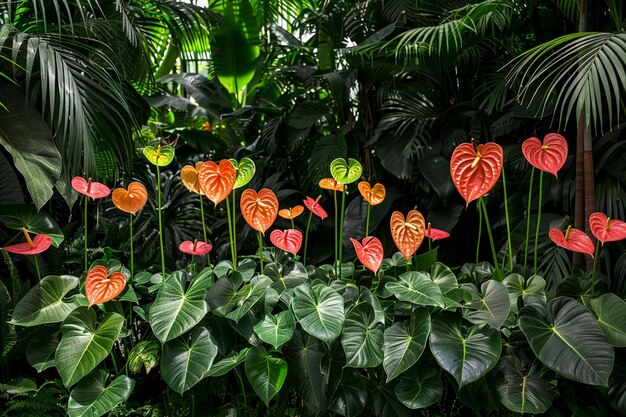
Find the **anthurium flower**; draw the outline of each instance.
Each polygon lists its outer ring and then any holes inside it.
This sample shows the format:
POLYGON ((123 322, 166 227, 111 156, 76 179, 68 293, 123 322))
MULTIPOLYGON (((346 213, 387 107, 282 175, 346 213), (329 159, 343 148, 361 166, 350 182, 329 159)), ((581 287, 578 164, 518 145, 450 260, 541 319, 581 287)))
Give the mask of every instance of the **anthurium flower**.
POLYGON ((204 122, 202 125, 203 130, 207 131, 205 132, 211 133, 213 129, 212 130, 212 125, 207 121, 208 122, 204 122))
POLYGON ((594 255, 594 245, 590 238, 582 231, 568 226, 565 234, 563 234, 562 230, 555 228, 550 229, 549 234, 550 239, 559 246, 572 251, 588 254, 593 257, 594 255))
POLYGON ((381 183, 376 183, 372 188, 368 181, 361 181, 358 185, 359 191, 364 199, 372 206, 378 205, 384 201, 386 195, 386 191, 385 187, 381 183))
POLYGON ((431 227, 431 223, 429 221, 426 230, 424 236, 429 238, 434 241, 447 238, 451 235, 447 232, 439 229, 433 228, 431 227))
POLYGON ((524 141, 522 145, 522 152, 529 163, 536 168, 542 171, 550 173, 556 176, 558 171, 562 168, 566 161, 568 152, 568 143, 562 135, 555 133, 550 133, 544 137, 543 144, 537 137, 532 137, 524 141))
POLYGON ((95 199, 107 197, 111 192, 110 188, 103 184, 98 182, 95 182, 90 178, 87 180, 81 177, 76 176, 71 181, 72 188, 79 193, 95 199))
POLYGON ((201 168, 204 162, 200 161, 195 163, 195 167, 191 165, 187 165, 182 168, 180 174, 181 180, 187 189, 197 194, 204 195, 204 193, 200 185, 198 176, 198 172, 201 168))
POLYGON ((342 191, 344 186, 343 184, 339 184, 334 178, 324 178, 319 181, 319 186, 320 188, 329 190, 334 191, 342 191))
POLYGON ((304 207, 300 205, 295 205, 297 206, 285 209, 281 209, 278 214, 282 218, 290 220, 290 219, 294 219, 299 216, 304 212, 304 207))
POLYGON ((322 220, 328 217, 327 213, 319 203, 321 196, 318 196, 318 198, 314 200, 310 197, 307 196, 305 200, 303 200, 303 202, 308 209, 314 214, 321 218, 322 220))
POLYGON ((201 189, 210 201, 216 205, 225 199, 230 194, 234 187, 236 179, 236 171, 234 166, 231 161, 224 159, 217 164, 212 161, 205 162, 198 170, 198 177, 201 189))
POLYGON ((245 221, 254 229, 264 234, 267 229, 274 223, 278 213, 278 200, 274 192, 270 189, 264 188, 257 193, 254 189, 246 189, 242 194, 240 200, 240 208, 245 221))
POLYGON ((375 274, 376 274, 382 264, 384 253, 382 244, 378 238, 370 236, 363 238, 362 243, 352 237, 350 239, 354 246, 357 257, 364 266, 375 274))
POLYGON ((407 261, 417 250, 423 241, 425 229, 425 222, 421 213, 416 210, 411 210, 407 215, 406 220, 402 213, 398 211, 393 212, 390 221, 391 234, 395 244, 399 250, 404 256, 407 261))
POLYGON ((22 226, 22 231, 24 234, 26 241, 27 242, 11 245, 3 248, 6 252, 23 255, 35 255, 41 253, 45 251, 51 246, 52 240, 50 236, 44 234, 40 234, 31 239, 31 238, 27 230, 22 226))
POLYGON ((196 256, 204 256, 212 250, 212 245, 208 243, 196 240, 194 242, 186 241, 182 242, 179 246, 179 250, 184 253, 196 256))
POLYGON ((111 300, 119 295, 124 290, 126 283, 126 276, 120 272, 115 272, 109 277, 108 271, 106 267, 102 265, 98 265, 91 270, 87 275, 85 282, 85 292, 90 306, 97 304, 104 303, 111 300))
POLYGON ((145 206, 148 197, 147 190, 143 184, 139 182, 131 182, 126 189, 122 188, 116 188, 112 194, 112 202, 117 208, 127 213, 130 213, 134 215, 145 206))
POLYGON ((589 216, 589 224, 592 234, 603 244, 607 242, 617 241, 626 239, 626 222, 613 219, 600 212, 595 212, 589 216))
POLYGON ((293 254, 296 255, 300 249, 302 244, 303 237, 301 232, 296 229, 277 230, 271 232, 270 236, 270 240, 274 246, 280 249, 293 254))
POLYGON ((458 146, 453 152, 450 163, 450 171, 452 179, 458 191, 465 200, 467 206, 472 201, 477 199, 487 194, 496 184, 501 174, 503 161, 503 151, 500 145, 491 142, 479 145, 475 148, 473 143, 464 143, 458 146))

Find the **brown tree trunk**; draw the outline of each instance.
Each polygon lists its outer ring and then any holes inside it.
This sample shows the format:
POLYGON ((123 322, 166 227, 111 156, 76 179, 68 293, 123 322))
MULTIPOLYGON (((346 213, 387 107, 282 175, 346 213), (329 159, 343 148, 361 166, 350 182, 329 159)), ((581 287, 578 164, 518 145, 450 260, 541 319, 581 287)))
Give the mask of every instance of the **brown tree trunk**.
MULTIPOLYGON (((585 230, 592 240, 595 240, 590 231, 588 220, 591 214, 596 211, 595 190, 592 143, 592 137, 589 128, 585 129, 584 159, 584 183, 585 188, 584 203, 584 208, 585 230)), ((591 270, 593 267, 593 262, 591 257, 585 257, 587 270, 591 270)))
MULTIPOLYGON (((574 209, 574 227, 580 230, 584 230, 585 226, 584 216, 585 214, 584 206, 585 188, 584 176, 585 172, 584 167, 584 147, 585 125, 584 114, 580 114, 578 122, 576 145, 576 160, 575 158, 576 168, 575 202, 574 209)), ((583 267, 584 263, 583 253, 573 252, 573 267, 583 267)))

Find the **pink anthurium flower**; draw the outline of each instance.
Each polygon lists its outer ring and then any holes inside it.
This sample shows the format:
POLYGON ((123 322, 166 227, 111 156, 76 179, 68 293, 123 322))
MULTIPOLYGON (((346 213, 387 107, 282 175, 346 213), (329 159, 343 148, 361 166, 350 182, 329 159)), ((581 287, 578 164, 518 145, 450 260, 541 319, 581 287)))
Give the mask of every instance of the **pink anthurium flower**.
POLYGON ((522 145, 522 152, 529 163, 536 168, 542 171, 550 173, 556 176, 558 172, 563 166, 567 160, 568 148, 567 142, 563 136, 557 133, 549 133, 544 137, 543 144, 537 137, 532 137, 524 141, 522 145))
POLYGON ((301 232, 296 229, 277 230, 271 232, 270 236, 270 240, 274 246, 280 249, 293 254, 296 255, 300 248, 302 244, 303 237, 301 232))
POLYGON ((12 245, 4 247, 4 250, 10 253, 18 254, 23 255, 35 255, 41 253, 45 251, 51 246, 52 240, 50 236, 44 234, 40 234, 31 239, 31 238, 27 230, 22 226, 22 231, 24 234, 26 242, 12 245))
POLYGON ((350 239, 354 246, 357 257, 364 266, 375 274, 376 274, 382 264, 384 253, 383 247, 379 239, 371 236, 363 237, 362 243, 352 237, 350 239))
POLYGON ((94 182, 90 177, 87 181, 83 177, 75 176, 71 181, 72 188, 79 193, 91 198, 96 199, 107 197, 111 192, 110 188, 103 184, 98 182, 94 182))
POLYGON ((593 258, 594 254, 594 245, 590 238, 582 231, 568 226, 565 234, 563 234, 562 230, 555 228, 550 229, 549 234, 550 239, 559 246, 572 251, 588 254, 593 258))
POLYGON ((324 209, 319 203, 321 196, 318 196, 318 198, 314 200, 310 197, 307 196, 305 200, 303 200, 303 202, 308 209, 314 214, 321 218, 322 220, 328 217, 327 213, 324 209))
POLYGON ((613 219, 600 212, 595 212, 589 216, 589 224, 592 234, 603 244, 607 242, 617 241, 626 239, 626 222, 613 219))
POLYGON ((202 256, 208 254, 212 249, 212 245, 208 243, 196 240, 193 241, 195 242, 187 241, 182 242, 179 246, 179 250, 184 253, 196 256, 202 256))
POLYGON ((429 238, 434 241, 444 239, 450 237, 449 233, 443 230, 432 228, 430 222, 428 222, 426 230, 424 234, 424 236, 429 238))

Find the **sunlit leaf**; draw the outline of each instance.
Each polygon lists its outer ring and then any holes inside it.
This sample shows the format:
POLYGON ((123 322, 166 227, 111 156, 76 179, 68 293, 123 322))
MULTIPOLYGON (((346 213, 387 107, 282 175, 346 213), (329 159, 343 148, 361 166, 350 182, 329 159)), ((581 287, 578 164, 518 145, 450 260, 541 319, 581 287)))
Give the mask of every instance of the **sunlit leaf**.
POLYGON ((362 166, 356 159, 349 158, 347 162, 344 158, 337 158, 331 162, 330 171, 332 176, 338 184, 348 184, 352 183, 356 181, 361 177, 362 171, 362 166))
POLYGON ((246 185, 250 182, 254 175, 256 171, 256 167, 253 161, 249 158, 244 158, 237 162, 235 159, 229 159, 235 168, 236 174, 236 178, 235 183, 233 188, 237 189, 246 185))
POLYGON ((151 146, 147 146, 143 149, 143 153, 147 160, 154 165, 162 167, 170 164, 174 158, 175 154, 174 148, 170 146, 162 146, 160 145, 156 148, 151 146))
POLYGON ((69 399, 67 412, 69 417, 94 417, 101 416, 112 410, 116 405, 127 400, 134 388, 135 381, 124 375, 117 376, 108 386, 106 380, 109 373, 102 369, 99 369, 80 381, 70 394, 69 399))

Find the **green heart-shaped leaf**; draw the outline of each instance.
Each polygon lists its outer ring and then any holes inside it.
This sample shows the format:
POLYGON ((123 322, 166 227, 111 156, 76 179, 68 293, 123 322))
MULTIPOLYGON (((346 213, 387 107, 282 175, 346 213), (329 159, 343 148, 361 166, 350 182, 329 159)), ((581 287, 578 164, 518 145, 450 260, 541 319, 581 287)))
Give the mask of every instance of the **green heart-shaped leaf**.
POLYGON ((96 416, 102 416, 111 410, 118 404, 127 400, 133 390, 135 383, 132 379, 122 374, 116 378, 107 386, 106 381, 108 374, 104 369, 99 369, 87 377, 80 381, 70 395, 68 406, 68 416, 73 417, 96 416))
POLYGON ((288 366, 284 360, 273 356, 267 352, 263 346, 259 345, 250 349, 246 355, 245 364, 245 372, 248 379, 254 390, 267 406, 269 402, 281 389, 286 379, 288 366))
POLYGON ((500 362, 499 367, 503 377, 501 382, 497 387, 501 402, 506 408, 517 413, 526 414, 541 414, 547 411, 556 396, 554 388, 548 380, 542 378, 541 373, 541 364, 537 361, 529 362, 525 359, 523 363, 519 358, 512 356, 505 356, 500 362))
POLYGON ((346 357, 346 366, 360 368, 370 368, 378 366, 383 360, 383 324, 375 320, 375 315, 374 310, 369 303, 362 303, 354 307, 347 316, 344 323, 344 328, 341 337, 341 341, 346 357))
POLYGON ((276 349, 277 349, 292 338, 296 325, 295 320, 291 311, 287 310, 274 315, 269 313, 265 315, 264 319, 254 326, 254 330, 262 341, 272 345, 276 349))
POLYGON ((626 347, 626 302, 612 292, 591 300, 590 304, 600 326, 608 341, 615 347, 626 347))
POLYGON ((344 301, 342 297, 338 292, 323 284, 312 285, 305 283, 294 289, 291 304, 292 310, 305 331, 329 344, 335 339, 340 336, 343 326, 345 317, 344 306, 344 301))
POLYGON ((250 182, 254 175, 256 171, 256 167, 254 163, 251 159, 247 158, 242 158, 239 162, 234 159, 229 159, 235 168, 236 173, 236 177, 235 184, 233 188, 236 189, 244 186, 250 182))
POLYGON ((338 184, 348 184, 352 183, 356 181, 361 177, 362 171, 362 167, 360 163, 356 160, 351 158, 350 157, 346 163, 346 159, 338 158, 331 162, 330 171, 332 176, 338 184))
POLYGON ((64 236, 61 229, 53 218, 43 211, 38 211, 34 205, 30 204, 16 204, 14 205, 0 205, 0 221, 7 227, 13 230, 21 230, 23 226, 29 232, 33 234, 45 234, 51 237, 53 245, 57 247, 63 242, 64 236))
POLYGON ((401 323, 397 322, 385 329, 384 336, 384 357, 383 366, 387 375, 387 383, 404 372, 415 364, 422 354, 427 343, 431 328, 431 319, 428 310, 424 308, 418 308, 413 314, 410 322, 401 323))
POLYGON ((409 372, 407 372, 401 376, 399 382, 396 386, 395 391, 397 398, 407 407, 411 409, 416 409, 425 408, 437 402, 442 396, 444 387, 438 369, 433 366, 417 366, 409 372))
POLYGON ((143 153, 150 163, 157 166, 166 166, 170 164, 174 158, 175 152, 174 148, 170 146, 160 146, 159 148, 155 148, 151 146, 147 146, 143 149, 143 153))

